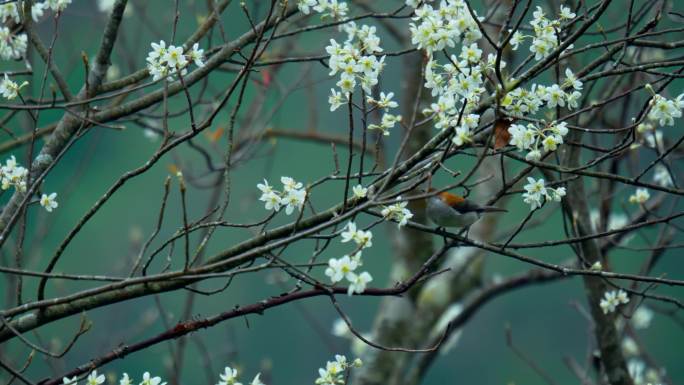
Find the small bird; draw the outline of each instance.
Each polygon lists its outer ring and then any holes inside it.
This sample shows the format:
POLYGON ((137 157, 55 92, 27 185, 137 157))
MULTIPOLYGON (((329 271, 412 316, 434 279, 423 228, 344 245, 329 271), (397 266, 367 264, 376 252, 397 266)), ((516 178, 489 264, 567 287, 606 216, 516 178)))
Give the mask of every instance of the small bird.
MULTIPOLYGON (((426 211, 427 216, 432 222, 441 227, 450 227, 467 228, 480 219, 483 213, 492 212, 507 212, 506 209, 490 206, 481 206, 461 196, 447 192, 442 192, 428 198, 427 202, 426 211)), ((427 192, 434 192, 434 188, 430 188, 427 192)))

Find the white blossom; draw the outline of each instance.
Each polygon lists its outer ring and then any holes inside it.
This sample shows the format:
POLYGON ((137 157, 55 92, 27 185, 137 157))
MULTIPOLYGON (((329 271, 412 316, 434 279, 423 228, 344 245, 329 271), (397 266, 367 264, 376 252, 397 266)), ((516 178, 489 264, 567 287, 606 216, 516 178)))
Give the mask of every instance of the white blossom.
POLYGON ((69 4, 71 4, 72 0, 46 0, 44 3, 46 7, 50 8, 53 12, 55 12, 59 13, 64 11, 69 4))
POLYGON ((46 194, 42 194, 40 201, 40 205, 44 207, 47 212, 52 212, 53 209, 58 207, 58 204, 56 200, 57 193, 54 192, 48 195, 46 194))
POLYGON ((341 242, 344 243, 348 242, 352 240, 358 245, 363 248, 367 248, 372 246, 372 234, 370 231, 366 231, 358 229, 355 223, 350 221, 345 228, 345 230, 340 234, 342 239, 341 242))
POLYGON ((682 109, 684 106, 684 94, 680 94, 675 100, 670 100, 656 94, 653 97, 650 102, 651 108, 647 116, 651 121, 655 122, 657 121, 660 126, 670 126, 674 125, 674 118, 682 118, 682 109))
POLYGON ((647 188, 638 188, 635 193, 630 196, 629 198, 629 202, 635 204, 643 204, 650 198, 650 194, 647 188))
POLYGON ((236 369, 226 366, 224 369, 224 373, 220 374, 220 380, 217 385, 243 385, 239 382, 237 382, 237 369, 236 369))
POLYGON ((11 20, 15 23, 20 23, 21 20, 19 14, 16 2, 8 2, 0 5, 0 19, 4 24, 7 20, 11 20))
POLYGON ((561 19, 565 19, 567 20, 576 18, 576 14, 571 11, 570 7, 565 6, 561 5, 560 7, 560 11, 559 15, 561 19))
POLYGON ((359 198, 359 199, 364 198, 367 196, 368 188, 365 187, 359 184, 359 185, 354 186, 352 189, 354 197, 359 198))
POLYGON ((325 275, 329 277, 333 283, 339 282, 346 277, 352 277, 351 275, 358 266, 357 260, 350 258, 347 254, 341 258, 337 259, 331 258, 328 263, 329 265, 325 271, 325 275))
POLYGON ((0 83, 0 93, 4 97, 9 100, 16 98, 19 94, 20 89, 27 85, 29 83, 25 81, 20 85, 15 82, 9 79, 8 75, 6 73, 3 80, 0 83))
POLYGON ((318 1, 316 0, 297 0, 297 4, 299 11, 303 13, 308 15, 311 11, 311 8, 317 5, 318 1))
POLYGON ((545 185, 544 179, 535 180, 534 178, 528 176, 528 183, 523 187, 526 191, 523 195, 524 202, 530 205, 531 209, 533 210, 542 206, 545 200, 548 201, 553 201, 560 202, 562 198, 566 195, 566 190, 564 187, 552 188, 545 185))
POLYGON ((352 295, 355 293, 360 294, 364 292, 366 288, 367 284, 373 280, 372 276, 367 272, 363 272, 360 274, 350 273, 350 277, 348 279, 350 282, 348 289, 348 295, 352 295))
POLYGON ((132 385, 132 381, 129 377, 127 373, 123 373, 122 377, 119 382, 119 385, 132 385))
POLYGON ((614 312, 619 305, 628 303, 629 299, 627 293, 622 290, 612 290, 604 293, 604 297, 600 302, 600 306, 604 314, 608 314, 614 312))
POLYGON ((99 385, 104 383, 105 381, 105 376, 103 375, 98 375, 97 370, 93 370, 88 376, 86 380, 86 384, 89 385, 99 385))
POLYGON ((407 201, 402 201, 400 196, 395 199, 399 202, 388 206, 384 206, 381 211, 382 216, 387 220, 391 220, 397 222, 397 226, 400 227, 404 226, 413 216, 413 213, 408 209, 406 207, 408 203, 407 201))

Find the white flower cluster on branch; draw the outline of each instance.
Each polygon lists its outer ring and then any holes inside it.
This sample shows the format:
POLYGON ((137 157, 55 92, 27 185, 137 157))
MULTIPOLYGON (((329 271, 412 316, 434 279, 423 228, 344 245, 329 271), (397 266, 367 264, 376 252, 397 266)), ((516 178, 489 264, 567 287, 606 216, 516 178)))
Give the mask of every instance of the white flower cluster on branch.
POLYGON ((353 368, 358 368, 362 366, 362 361, 358 358, 350 363, 344 355, 335 355, 335 361, 328 361, 325 368, 318 368, 319 376, 315 381, 315 385, 345 385, 345 372, 353 368))
POLYGON ((388 206, 383 206, 381 213, 385 219, 390 220, 397 222, 397 226, 401 227, 407 224, 408 220, 409 220, 413 217, 413 213, 408 209, 406 207, 408 203, 407 201, 403 201, 399 195, 396 199, 398 202, 388 206))
POLYGON ((321 17, 328 17, 337 20, 345 18, 348 12, 348 5, 345 1, 331 0, 297 0, 298 10, 304 14, 310 14, 312 10, 323 15, 321 17))
POLYGON ((568 133, 567 123, 563 122, 554 122, 541 126, 536 124, 530 123, 526 126, 514 124, 509 127, 508 131, 511 135, 510 144, 517 147, 521 151, 527 150, 526 160, 539 161, 543 155, 542 150, 546 153, 555 151, 559 145, 563 143, 563 139, 568 133))
POLYGON ((630 203, 635 204, 644 204, 650 198, 650 194, 647 188, 637 188, 634 194, 630 195, 629 200, 630 203))
MULTIPOLYGON (((0 167, 0 186, 3 190, 7 190, 12 187, 18 191, 25 192, 27 189, 27 180, 29 173, 28 169, 19 165, 16 160, 15 156, 11 155, 5 162, 5 164, 0 167)), ((58 193, 54 192, 49 194, 42 194, 39 203, 48 212, 53 212, 51 211, 59 206, 56 200, 57 194, 58 193)))
MULTIPOLYGON (((220 375, 220 381, 215 385, 242 385, 242 383, 238 381, 238 373, 237 369, 226 366, 224 369, 224 373, 220 375)), ((249 385, 264 385, 260 378, 260 373, 257 374, 249 385)))
MULTIPOLYGON (((559 19, 548 19, 542 7, 537 6, 533 14, 533 19, 530 23, 534 32, 534 36, 528 36, 516 31, 510 39, 510 44, 513 50, 517 50, 522 42, 527 38, 531 37, 532 39, 530 50, 535 56, 535 60, 540 60, 548 56, 552 51, 558 47, 560 40, 558 33, 562 27, 562 23, 575 18, 576 16, 568 6, 560 6, 559 19)), ((572 49, 571 45, 566 49, 572 49)))
POLYGON ((608 314, 615 311, 619 305, 629 303, 629 298, 627 294, 624 290, 612 290, 604 293, 604 298, 600 302, 600 306, 604 314, 608 314))
POLYGON ((204 50, 199 48, 199 44, 195 43, 189 50, 184 51, 184 47, 171 45, 167 47, 165 41, 162 40, 157 43, 151 43, 152 50, 149 52, 146 60, 149 73, 153 76, 154 81, 172 76, 179 73, 183 77, 187 72, 187 67, 192 63, 199 67, 204 66, 204 50))
POLYGON ((25 81, 20 85, 15 82, 11 80, 7 74, 5 74, 4 77, 0 83, 0 93, 5 99, 11 100, 19 96, 19 91, 29 83, 25 81))
POLYGON ((23 58, 26 52, 28 41, 25 33, 15 34, 7 26, 0 26, 0 58, 4 60, 17 60, 23 58))
POLYGON ((28 170, 17 163, 15 156, 11 155, 5 162, 5 165, 0 168, 0 176, 2 179, 2 189, 6 190, 12 187, 20 191, 26 191, 26 179, 28 175, 28 170))
POLYGON ((356 223, 350 221, 341 234, 341 243, 353 241, 357 244, 357 250, 350 256, 346 255, 338 259, 334 258, 329 259, 328 266, 325 271, 325 275, 329 277, 334 285, 344 279, 348 280, 348 296, 357 293, 362 293, 366 288, 367 284, 373 280, 371 274, 366 271, 359 273, 355 272, 357 268, 363 265, 362 256, 362 250, 371 247, 373 234, 369 231, 358 229, 356 223))
MULTIPOLYGON (((682 110, 684 107, 684 92, 674 99, 668 99, 658 94, 654 94, 649 103, 651 107, 647 116, 649 120, 655 123, 656 122, 661 126, 673 126, 675 118, 682 118, 682 110)), ((652 86, 648 85, 646 87, 649 91, 653 92, 652 86)))
POLYGON ((481 33, 476 22, 470 13, 464 0, 456 0, 454 1, 442 1, 438 9, 434 8, 426 2, 406 1, 409 6, 417 7, 413 19, 414 23, 410 24, 412 43, 420 49, 425 49, 430 55, 447 47, 454 48, 456 43, 462 42, 467 45, 474 43, 482 37, 481 33), (424 3, 420 7, 419 3, 424 3))
MULTIPOLYGON (((242 385, 242 383, 238 381, 238 372, 236 369, 226 366, 223 373, 219 374, 220 379, 216 385, 242 385)), ((98 373, 96 369, 89 374, 85 380, 85 385, 101 385, 106 383, 106 379, 104 375, 98 373)), ((149 372, 145 372, 142 377, 141 381, 138 385, 166 385, 168 382, 163 382, 160 376, 152 376, 149 372)), ((62 385, 78 385, 78 376, 70 377, 62 377, 62 385)), ((134 383, 132 379, 127 373, 124 373, 119 381, 119 385, 133 385, 134 383)), ((250 383, 249 385, 265 385, 260 378, 260 373, 258 373, 250 383)))
POLYGON ((385 56, 378 58, 374 53, 383 51, 379 45, 380 41, 376 34, 376 28, 365 25, 359 29, 354 22, 350 22, 343 26, 348 36, 347 40, 341 44, 330 38, 330 45, 326 46, 326 51, 330 56, 328 63, 330 77, 340 73, 340 79, 336 84, 339 88, 341 95, 334 91, 330 101, 332 112, 344 103, 356 87, 358 82, 367 94, 372 94, 371 87, 377 84, 378 77, 384 66, 385 56))
POLYGON ((523 195, 524 203, 530 204, 530 208, 533 210, 542 206, 546 201, 550 200, 558 202, 566 195, 566 191, 564 187, 552 188, 545 185, 544 179, 540 179, 536 180, 532 177, 528 177, 528 183, 523 187, 526 191, 523 195))
POLYGON ((282 176, 281 181, 283 187, 283 191, 274 190, 272 186, 269 185, 267 180, 265 178, 263 184, 257 184, 257 188, 263 193, 259 199, 265 203, 265 209, 277 212, 284 206, 286 214, 288 215, 292 214, 295 208, 301 210, 305 202, 307 193, 301 182, 296 181, 290 177, 282 176))

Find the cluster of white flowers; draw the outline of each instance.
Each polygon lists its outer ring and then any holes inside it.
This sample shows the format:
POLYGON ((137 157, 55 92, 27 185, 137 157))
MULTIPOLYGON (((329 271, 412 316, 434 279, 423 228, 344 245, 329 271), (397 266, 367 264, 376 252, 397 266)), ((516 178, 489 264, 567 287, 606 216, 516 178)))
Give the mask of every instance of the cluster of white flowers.
MULTIPOLYGON (((33 21, 37 22, 44 15, 44 11, 48 9, 56 13, 60 13, 64 11, 69 4, 71 4, 72 0, 46 0, 43 2, 35 1, 31 8, 31 14, 33 21)), ((0 21, 5 23, 9 20, 18 25, 21 21, 18 2, 6 2, 0 6, 0 21)), ((25 37, 21 38, 26 40, 25 34, 21 34, 25 37)))
POLYGON ((26 181, 28 174, 28 169, 18 165, 15 156, 11 155, 10 158, 6 159, 5 166, 0 167, 1 189, 6 190, 12 187, 20 191, 26 191, 26 181))
POLYGON ((67 6, 71 4, 72 0, 45 0, 41 5, 43 9, 49 9, 56 13, 63 12, 66 8, 67 6))
MULTIPOLYGON (((220 380, 216 385, 242 385, 242 383, 238 382, 237 369, 226 366, 224 369, 224 373, 220 375, 220 380)), ((264 385, 260 378, 260 373, 257 374, 249 385, 264 385)))
POLYGON ((565 73, 565 78, 561 85, 555 84, 548 86, 533 84, 530 91, 519 87, 506 94, 502 100, 501 105, 510 116, 521 117, 536 113, 544 104, 547 108, 566 107, 573 110, 579 106, 579 101, 582 95, 581 91, 583 84, 575 75, 570 68, 566 68, 565 73))
POLYGON ((511 135, 510 144, 517 147, 521 151, 527 150, 526 160, 538 161, 543 156, 540 146, 546 152, 551 152, 556 150, 558 146, 563 143, 563 138, 568 132, 567 123, 563 122, 552 122, 551 124, 540 126, 530 123, 526 126, 514 124, 509 127, 508 131, 511 135))
POLYGON ((650 198, 650 194, 647 188, 638 188, 634 194, 630 195, 629 200, 630 203, 635 204, 643 204, 650 198))
POLYGON ((361 248, 368 248, 372 246, 372 239, 373 235, 370 230, 366 231, 357 228, 357 226, 354 222, 350 221, 345 228, 345 229, 341 234, 341 242, 344 243, 348 242, 352 240, 361 248))
MULTIPOLYGON (((17 60, 25 56, 28 41, 25 33, 14 34, 7 26, 0 26, 0 58, 4 60, 17 60)), ((14 5, 12 2, 10 5, 14 5)))
POLYGON ((329 277, 333 283, 339 282, 344 278, 348 277, 349 282, 354 280, 349 278, 355 278, 351 274, 362 264, 361 259, 361 250, 352 256, 345 255, 340 259, 331 258, 328 263, 328 266, 325 271, 325 275, 329 277))
MULTIPOLYGON (((630 149, 636 149, 643 145, 647 147, 661 152, 665 151, 665 141, 663 133, 656 127, 673 126, 675 119, 680 119, 683 115, 682 111, 684 108, 684 93, 679 95, 674 99, 668 99, 658 94, 656 94, 651 85, 649 83, 644 87, 653 95, 649 103, 649 110, 647 116, 647 122, 638 124, 636 130, 638 141, 631 145, 630 149)), ((673 182, 670 174, 664 166, 658 165, 655 170, 653 181, 661 186, 668 187, 672 186, 673 182)))
MULTIPOLYGON (((577 17, 568 6, 560 6, 559 19, 549 20, 546 16, 541 6, 537 6, 536 10, 533 14, 533 20, 529 23, 533 28, 535 35, 531 36, 524 35, 518 31, 514 33, 509 42, 513 50, 517 50, 525 38, 532 37, 532 43, 530 47, 530 51, 535 54, 535 59, 540 60, 549 55, 552 51, 558 47, 560 41, 557 33, 561 28, 562 21, 566 21, 577 17)), ((571 44, 567 49, 573 48, 571 44)))
MULTIPOLYGON (((639 346, 633 338, 629 336, 625 336, 622 341, 621 346, 623 352, 629 359, 627 365, 628 371, 635 385, 657 385, 661 384, 662 378, 665 372, 665 368, 658 368, 648 367, 646 363, 642 360, 641 354, 639 346)), ((652 310, 642 304, 634 312, 630 320, 631 325, 636 329, 645 329, 649 327, 652 321, 654 314, 652 310)))
POLYGON ((481 33, 476 22, 471 15, 464 0, 453 0, 449 1, 441 1, 440 6, 436 9, 426 2, 407 1, 408 6, 417 7, 420 2, 424 4, 415 10, 415 15, 412 19, 417 23, 410 23, 410 30, 412 38, 412 43, 420 49, 424 49, 430 54, 448 47, 454 47, 456 43, 462 42, 468 45, 474 43, 482 37, 481 33))
POLYGON ((298 9, 301 12, 308 15, 312 10, 318 13, 321 13, 323 18, 328 17, 338 20, 343 19, 347 16, 348 10, 348 5, 345 1, 331 0, 297 0, 298 9))
POLYGON ((604 293, 604 298, 600 302, 600 306, 604 314, 613 313, 619 305, 629 303, 629 298, 627 294, 624 290, 612 290, 604 293))
POLYGON ((531 91, 525 89, 521 87, 515 89, 505 95, 500 104, 505 110, 507 114, 517 117, 522 117, 528 114, 535 114, 544 103, 544 102, 537 92, 535 83, 532 87, 531 91))
POLYGON ((679 95, 674 100, 666 98, 660 95, 655 93, 650 85, 646 85, 647 90, 655 94, 649 102, 651 107, 647 116, 649 120, 655 123, 656 122, 661 126, 673 126, 675 118, 682 118, 682 110, 684 107, 684 93, 679 95))
MULTIPOLYGON (((95 370, 90 373, 86 379, 86 385, 99 385, 105 383, 105 376, 101 374, 98 375, 97 371, 95 370)), ((62 380, 63 385, 77 385, 77 381, 78 377, 76 376, 71 378, 67 377, 63 377, 62 380)), ((124 373, 124 379, 128 379, 128 375, 124 373)), ((123 378, 122 381, 123 383, 123 378)))
MULTIPOLYGON (((0 59, 5 60, 18 60, 26 56, 26 50, 28 47, 28 38, 25 33, 19 31, 24 31, 14 26, 21 23, 21 17, 19 11, 19 2, 15 1, 10 2, 4 2, 0 6, 0 22, 8 25, 0 25, 0 59)), ((36 1, 31 7, 31 18, 36 22, 42 17, 47 8, 58 14, 64 11, 69 4, 71 4, 71 0, 46 0, 43 2, 36 1)), ((26 82, 20 86, 6 78, 0 87, 0 91, 5 98, 12 99, 16 97, 19 90, 26 82)))
MULTIPOLYGON (((660 384, 664 372, 664 368, 658 368, 648 367, 641 357, 641 353, 638 345, 634 339, 626 335, 621 342, 622 350, 626 357, 629 357, 628 366, 628 371, 635 385, 645 385, 660 384)), ((652 310, 642 304, 634 312, 629 321, 634 329, 640 330, 647 329, 651 324, 654 314, 652 310)))
POLYGON ((398 107, 398 103, 392 100, 394 93, 390 92, 387 94, 381 91, 379 100, 376 100, 370 96, 367 98, 367 102, 371 105, 384 110, 380 124, 370 124, 367 129, 374 130, 378 130, 382 132, 384 136, 388 136, 390 134, 389 130, 394 127, 396 123, 401 121, 401 115, 396 115, 388 113, 389 109, 398 107))
POLYGON ((376 33, 376 27, 364 25, 360 28, 352 21, 341 26, 347 35, 347 39, 341 44, 332 38, 325 51, 331 56, 328 63, 330 70, 329 76, 333 76, 340 72, 340 79, 337 83, 341 93, 334 90, 329 100, 332 112, 345 102, 356 86, 358 81, 363 89, 368 94, 372 93, 371 87, 377 84, 379 75, 384 67, 385 56, 378 58, 375 54, 384 51, 380 46, 380 40, 376 33))
POLYGON ((19 91, 25 86, 29 84, 26 80, 20 85, 15 82, 11 80, 7 74, 5 74, 3 79, 0 82, 0 93, 5 99, 11 100, 15 98, 19 95, 19 91))
POLYGON ((351 96, 358 83, 367 96, 367 101, 371 106, 384 110, 383 115, 379 124, 370 124, 367 129, 380 131, 386 136, 390 134, 389 130, 393 128, 397 122, 401 122, 401 116, 388 113, 390 109, 398 107, 398 103, 392 100, 394 94, 381 92, 378 100, 374 99, 371 95, 373 86, 377 85, 379 76, 385 65, 385 55, 378 58, 377 53, 384 51, 380 46, 380 40, 376 33, 376 27, 364 25, 359 28, 354 22, 348 22, 340 27, 347 33, 347 38, 342 45, 333 39, 330 40, 330 45, 325 48, 330 57, 328 65, 330 69, 329 76, 333 76, 340 72, 340 79, 336 84, 339 90, 331 89, 331 94, 328 99, 330 106, 330 111, 334 111, 344 104, 349 102, 351 96))
POLYGON ((404 226, 413 216, 413 213, 408 209, 406 207, 408 203, 407 201, 402 201, 400 196, 396 197, 397 203, 387 206, 383 206, 381 213, 385 219, 390 220, 397 222, 397 226, 400 227, 404 226))
MULTIPOLYGON (((444 130, 453 128, 455 132, 452 141, 458 146, 472 141, 472 132, 479 124, 480 116, 472 112, 487 89, 484 86, 484 75, 489 72, 493 73, 497 57, 491 53, 485 60, 481 57, 483 52, 476 42, 482 35, 465 2, 460 0, 446 2, 442 1, 437 9, 428 4, 424 4, 415 10, 414 20, 417 24, 411 23, 412 43, 420 49, 425 49, 429 57, 425 72, 425 87, 431 90, 431 94, 437 100, 422 112, 432 117, 436 128, 444 130), (440 64, 432 54, 447 47, 455 47, 457 43, 462 43, 459 55, 451 54, 447 63, 440 64)), ((417 2, 408 1, 407 5, 418 6, 417 2)), ((506 62, 500 61, 501 67, 505 67, 506 62)))
MULTIPOLYGON (((489 55, 486 61, 481 60, 482 50, 474 43, 462 47, 460 56, 451 55, 449 62, 443 65, 434 60, 428 62, 425 73, 425 87, 432 90, 432 96, 438 99, 422 112, 426 115, 432 115, 435 127, 443 130, 451 127, 456 131, 452 140, 458 147, 472 140, 472 131, 479 126, 480 115, 473 113, 485 91, 483 74, 494 71, 496 58, 493 54, 489 55)), ((501 66, 505 68, 505 62, 501 61, 501 66)))
POLYGON ((528 176, 528 184, 523 187, 526 191, 523 195, 524 202, 531 205, 531 210, 541 207, 545 201, 550 200, 560 202, 562 197, 566 195, 566 191, 564 187, 552 188, 545 185, 544 179, 535 180, 534 178, 528 176))
POLYGON ((335 355, 335 361, 328 361, 325 368, 318 368, 319 376, 315 381, 315 385, 342 385, 345 383, 344 378, 345 371, 352 368, 357 368, 362 366, 362 361, 357 358, 353 362, 349 363, 344 355, 335 355))
MULTIPOLYGON (((5 60, 18 60, 25 56, 28 45, 28 39, 26 34, 22 32, 17 32, 23 30, 14 28, 14 25, 21 23, 21 19, 20 15, 18 2, 14 1, 10 2, 4 2, 0 6, 0 22, 5 24, 12 23, 7 25, 0 25, 0 59, 5 60)), ((34 21, 38 21, 44 15, 44 10, 49 9, 56 13, 61 13, 71 2, 71 0, 47 0, 43 2, 36 2, 32 5, 31 12, 31 16, 34 21)))
POLYGON ((276 191, 268 183, 266 179, 264 179, 264 183, 257 184, 257 188, 263 193, 259 199, 259 200, 265 202, 265 209, 278 212, 282 206, 285 206, 285 211, 287 215, 291 215, 295 208, 301 210, 306 199, 306 189, 304 189, 302 183, 296 181, 290 177, 283 176, 280 180, 283 186, 283 191, 276 191))
POLYGON ((432 90, 432 96, 438 99, 422 112, 427 115, 432 115, 436 128, 443 130, 452 127, 457 131, 470 132, 470 129, 476 128, 479 122, 479 115, 470 113, 476 107, 485 89, 483 83, 483 72, 493 68, 493 61, 488 60, 484 67, 480 63, 481 50, 475 44, 464 46, 460 57, 465 59, 459 60, 455 55, 451 55, 451 61, 443 66, 433 59, 427 63, 425 74, 426 81, 425 87, 432 90), (461 110, 465 111, 461 117, 461 110))
MULTIPOLYGON (((662 385, 662 377, 660 372, 665 370, 661 369, 647 368, 646 364, 640 358, 631 358, 627 364, 627 369, 632 380, 635 385, 662 385)), ((634 344, 636 348, 636 343, 634 343, 634 344)))
MULTIPOLYGON (((220 375, 220 380, 217 385, 243 385, 237 381, 237 370, 229 367, 225 367, 224 373, 220 375)), ((153 377, 149 372, 145 372, 139 385, 164 385, 168 384, 162 380, 159 376, 153 377)), ((95 370, 90 373, 86 379, 86 385, 100 385, 106 382, 105 375, 99 374, 95 370)), ((131 385, 134 383, 127 373, 124 373, 119 381, 119 385, 131 385)), ((62 385, 77 385, 78 377, 75 376, 71 378, 67 377, 63 377, 62 381, 62 385)), ((260 373, 258 373, 249 385, 264 385, 260 378, 260 373)))
POLYGON ((183 46, 169 45, 167 48, 165 40, 162 40, 158 43, 151 43, 152 50, 148 54, 147 59, 147 67, 149 72, 153 77, 154 81, 168 77, 178 73, 184 76, 187 72, 187 68, 191 62, 200 67, 204 66, 204 50, 199 48, 199 44, 195 43, 191 49, 184 51, 183 46))
POLYGON ((17 24, 21 22, 20 16, 18 10, 17 4, 14 2, 9 2, 4 4, 0 5, 0 21, 5 23, 10 20, 17 24))
POLYGON ((348 281, 348 296, 357 293, 362 293, 366 288, 367 284, 373 280, 372 276, 366 271, 362 272, 358 274, 355 272, 357 268, 363 265, 361 250, 372 246, 372 238, 373 234, 369 231, 358 229, 356 224, 350 221, 340 235, 341 235, 341 242, 345 243, 353 240, 357 245, 357 250, 352 256, 346 255, 338 259, 332 257, 328 262, 328 266, 325 271, 325 275, 329 277, 334 284, 345 279, 348 281))

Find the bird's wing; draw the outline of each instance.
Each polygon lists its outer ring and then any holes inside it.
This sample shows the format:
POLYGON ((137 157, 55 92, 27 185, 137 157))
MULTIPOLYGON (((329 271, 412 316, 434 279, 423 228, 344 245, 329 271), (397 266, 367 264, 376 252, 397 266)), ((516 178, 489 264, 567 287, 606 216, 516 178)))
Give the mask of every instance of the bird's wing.
POLYGON ((460 213, 462 214, 470 212, 478 212, 482 211, 482 207, 475 203, 466 199, 461 198, 463 199, 461 201, 450 206, 460 213))
POLYGON ((473 212, 481 213, 486 212, 507 212, 507 210, 505 209, 492 206, 482 206, 475 203, 466 199, 461 203, 451 207, 455 208, 454 209, 460 213, 473 212))

